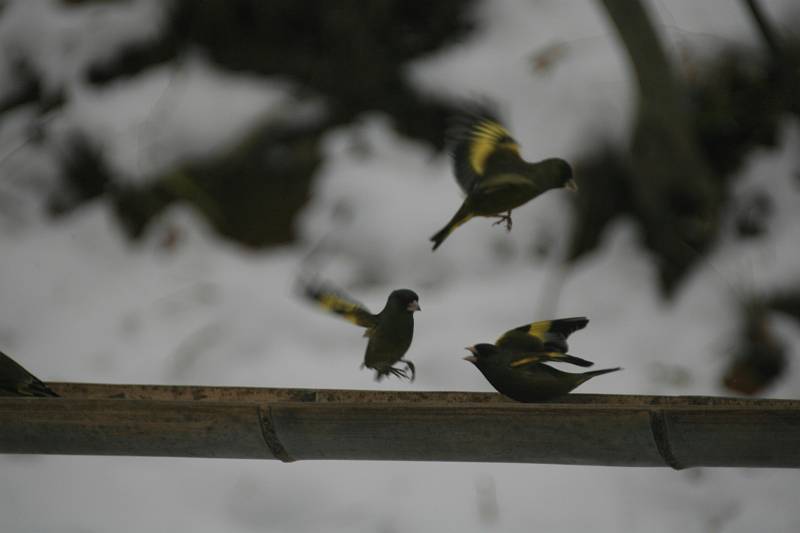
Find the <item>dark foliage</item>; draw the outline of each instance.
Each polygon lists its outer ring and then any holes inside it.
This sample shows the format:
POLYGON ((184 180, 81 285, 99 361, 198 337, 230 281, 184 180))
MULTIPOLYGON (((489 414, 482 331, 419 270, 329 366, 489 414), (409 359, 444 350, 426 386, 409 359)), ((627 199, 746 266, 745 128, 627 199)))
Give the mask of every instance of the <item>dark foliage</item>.
POLYGON ((51 213, 55 215, 62 214, 85 202, 98 197, 105 193, 111 182, 113 174, 104 158, 101 150, 82 134, 76 132, 61 151, 60 162, 62 190, 50 199, 48 206, 51 213))
MULTIPOLYGON (((702 183, 691 175, 667 189, 647 192, 666 206, 667 218, 654 218, 642 194, 633 194, 638 177, 630 162, 628 150, 605 146, 578 161, 576 176, 582 192, 575 200, 577 221, 572 239, 570 259, 575 260, 596 247, 600 236, 609 223, 621 215, 631 215, 642 229, 646 244, 658 262, 666 295, 671 293, 686 273, 712 243, 719 212, 728 203, 731 180, 754 149, 775 146, 779 140, 779 129, 784 116, 798 112, 797 88, 800 81, 799 70, 791 66, 800 64, 800 55, 797 46, 786 46, 780 58, 732 50, 721 55, 719 59, 700 70, 701 74, 685 81, 691 101, 690 109, 692 126, 703 155, 711 169, 712 182, 702 183), (719 203, 718 207, 709 204, 698 191, 700 186, 709 187, 706 196, 719 203)), ((741 237, 753 237, 767 232, 772 206, 764 195, 755 195, 736 208, 736 226, 741 237)), ((668 145, 651 141, 646 147, 634 141, 634 150, 668 150, 668 145)))
POLYGON ((171 8, 166 29, 158 40, 129 46, 105 62, 93 65, 85 75, 91 83, 99 85, 137 74, 152 65, 177 59, 188 50, 200 50, 223 69, 289 78, 304 91, 322 97, 329 111, 325 119, 314 127, 288 128, 265 124, 234 150, 189 163, 144 187, 115 186, 113 200, 128 235, 139 237, 153 218, 174 201, 186 201, 202 212, 221 233, 237 241, 254 246, 285 243, 294 239, 293 224, 296 214, 307 201, 313 175, 321 159, 317 142, 326 129, 346 124, 365 111, 382 111, 391 117, 398 132, 426 142, 441 150, 446 119, 454 109, 418 93, 405 81, 404 64, 465 36, 473 27, 468 16, 472 2, 447 1, 430 4, 409 3, 398 0, 359 2, 220 0, 202 1, 180 0, 171 8))
POLYGON ((325 97, 341 123, 360 113, 371 110, 384 111, 392 117, 399 131, 441 147, 444 122, 451 109, 446 105, 428 100, 415 92, 406 82, 403 68, 406 63, 462 38, 472 29, 469 14, 472 2, 450 0, 428 4, 409 3, 397 0, 326 2, 321 0, 300 2, 285 0, 266 2, 255 0, 211 0, 202 2, 179 0, 172 9, 166 29, 159 40, 129 47, 107 62, 93 66, 86 75, 93 84, 104 84, 123 76, 133 75, 154 64, 174 59, 189 49, 199 49, 225 70, 253 72, 267 76, 284 76, 325 97))
POLYGON ((157 179, 154 183, 143 186, 118 187, 113 194, 116 210, 128 234, 134 238, 140 237, 152 219, 173 202, 182 201, 192 205, 222 234, 253 247, 291 242, 294 238, 294 218, 308 199, 312 175, 321 161, 318 142, 325 126, 299 127, 265 125, 230 150, 201 161, 193 161, 157 179))

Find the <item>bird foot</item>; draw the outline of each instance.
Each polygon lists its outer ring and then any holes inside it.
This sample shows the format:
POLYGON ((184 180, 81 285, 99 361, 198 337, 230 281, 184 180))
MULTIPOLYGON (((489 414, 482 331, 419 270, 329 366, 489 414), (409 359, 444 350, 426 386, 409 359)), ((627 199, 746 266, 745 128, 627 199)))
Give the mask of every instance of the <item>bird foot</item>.
POLYGON ((383 371, 378 374, 376 378, 379 382, 382 377, 390 374, 402 379, 409 379, 408 373, 404 370, 392 367, 389 367, 383 371))
POLYGON ((508 213, 504 215, 498 216, 498 220, 492 224, 494 225, 492 226, 500 224, 505 223, 507 231, 511 231, 512 225, 511 211, 508 211, 508 213))
POLYGON ((390 367, 377 371, 376 380, 379 381, 385 376, 392 375, 401 379, 406 379, 413 383, 415 376, 415 366, 412 362, 405 360, 399 360, 406 365, 404 369, 390 367))
POLYGON ((413 362, 407 360, 401 359, 400 361, 404 363, 406 367, 404 371, 410 371, 411 374, 409 380, 411 382, 413 382, 415 378, 415 366, 413 362))
POLYGON ((406 371, 407 370, 403 370, 392 368, 391 370, 392 374, 398 377, 399 378, 409 379, 409 377, 406 371))

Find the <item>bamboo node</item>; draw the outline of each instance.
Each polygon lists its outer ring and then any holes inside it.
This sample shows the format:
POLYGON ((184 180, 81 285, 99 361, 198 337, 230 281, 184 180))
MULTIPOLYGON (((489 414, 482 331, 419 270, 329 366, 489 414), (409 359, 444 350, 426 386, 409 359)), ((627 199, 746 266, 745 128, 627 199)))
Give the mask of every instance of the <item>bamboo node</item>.
POLYGON ((258 410, 261 424, 262 435, 267 446, 270 450, 274 457, 285 463, 295 462, 295 460, 288 452, 281 442, 274 427, 271 414, 271 409, 268 405, 264 411, 260 406, 258 410))

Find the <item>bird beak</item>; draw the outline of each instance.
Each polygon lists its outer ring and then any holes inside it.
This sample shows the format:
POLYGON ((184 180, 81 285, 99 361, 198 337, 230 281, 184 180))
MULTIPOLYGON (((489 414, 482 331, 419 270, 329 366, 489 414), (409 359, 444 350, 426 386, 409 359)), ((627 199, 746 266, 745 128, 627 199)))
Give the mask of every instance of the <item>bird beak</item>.
POLYGON ((421 308, 417 300, 414 300, 408 304, 407 309, 408 311, 412 312, 417 311, 421 311, 421 308))
POLYGON ((474 363, 477 363, 478 360, 477 355, 477 350, 473 347, 475 346, 472 346, 464 348, 473 354, 473 355, 463 357, 464 360, 474 363))
POLYGON ((565 187, 568 190, 572 192, 577 192, 578 190, 578 186, 574 179, 571 178, 566 182, 565 187))

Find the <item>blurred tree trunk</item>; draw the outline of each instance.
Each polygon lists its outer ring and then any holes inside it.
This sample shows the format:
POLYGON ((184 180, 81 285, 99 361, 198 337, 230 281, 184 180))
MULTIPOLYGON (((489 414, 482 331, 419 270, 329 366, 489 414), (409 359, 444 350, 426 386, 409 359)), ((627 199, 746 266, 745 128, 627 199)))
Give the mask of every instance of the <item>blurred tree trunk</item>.
POLYGON ((718 214, 723 192, 701 151, 693 124, 687 92, 682 82, 675 75, 653 24, 640 0, 600 0, 628 52, 637 81, 638 99, 630 149, 630 163, 633 178, 630 183, 632 197, 643 220, 647 244, 659 259, 662 287, 669 292, 714 239, 718 228, 718 214))
POLYGON ((772 56, 776 61, 780 61, 783 57, 783 48, 779 38, 762 9, 760 3, 756 0, 744 0, 744 6, 748 11, 757 27, 766 47, 772 56))

